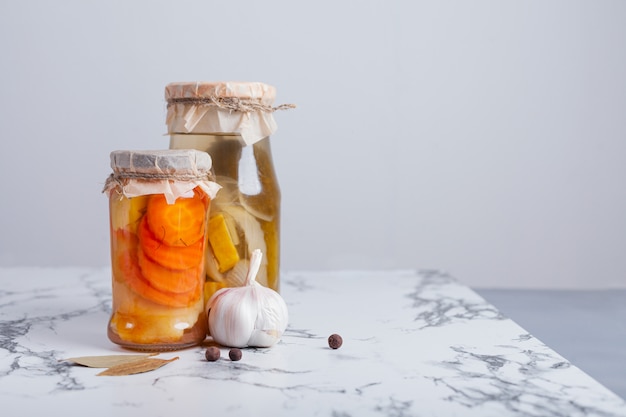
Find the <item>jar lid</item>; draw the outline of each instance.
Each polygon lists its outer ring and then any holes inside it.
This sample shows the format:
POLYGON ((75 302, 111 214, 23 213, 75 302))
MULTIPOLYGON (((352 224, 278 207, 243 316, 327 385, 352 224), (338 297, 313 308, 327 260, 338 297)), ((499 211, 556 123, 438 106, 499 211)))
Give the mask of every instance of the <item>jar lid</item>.
POLYGON ((111 152, 110 156, 111 166, 113 173, 107 178, 103 191, 112 197, 113 193, 129 198, 143 195, 156 194, 163 194, 169 204, 173 204, 177 198, 192 195, 194 187, 200 187, 210 198, 214 198, 221 187, 213 181, 212 166, 212 159, 208 153, 191 149, 168 149, 164 150, 119 150, 111 152))
POLYGON ((240 82, 226 81, 224 82, 175 82, 168 84, 165 88, 165 98, 167 102, 167 117, 166 122, 169 134, 238 134, 247 145, 251 145, 262 139, 271 135, 278 129, 272 112, 296 107, 291 104, 285 104, 277 107, 273 107, 276 91, 275 87, 259 82, 240 82))
POLYGON ((197 81, 195 82, 174 82, 167 85, 165 89, 165 97, 168 102, 174 101, 179 99, 226 98, 238 98, 244 100, 253 100, 266 105, 271 105, 275 102, 276 90, 273 86, 259 82, 236 82, 232 81, 214 82, 207 82, 197 81))
POLYGON ((177 180, 200 179, 206 178, 211 173, 212 159, 208 153, 191 149, 181 149, 171 150, 117 150, 110 153, 111 166, 114 173, 121 177, 136 178, 151 179, 168 179, 177 180))

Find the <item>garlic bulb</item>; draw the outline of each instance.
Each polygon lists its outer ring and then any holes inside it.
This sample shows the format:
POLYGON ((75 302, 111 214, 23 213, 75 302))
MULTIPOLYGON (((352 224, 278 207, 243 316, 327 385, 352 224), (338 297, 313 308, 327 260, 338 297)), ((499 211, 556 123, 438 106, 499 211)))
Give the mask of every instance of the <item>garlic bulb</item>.
POLYGON ((244 285, 240 287, 224 288, 218 291, 209 299, 207 307, 210 336, 219 344, 230 347, 269 347, 273 345, 280 339, 288 324, 288 312, 286 304, 282 297, 275 291, 260 284, 255 281, 261 263, 262 253, 258 248, 252 252, 249 269, 244 285))

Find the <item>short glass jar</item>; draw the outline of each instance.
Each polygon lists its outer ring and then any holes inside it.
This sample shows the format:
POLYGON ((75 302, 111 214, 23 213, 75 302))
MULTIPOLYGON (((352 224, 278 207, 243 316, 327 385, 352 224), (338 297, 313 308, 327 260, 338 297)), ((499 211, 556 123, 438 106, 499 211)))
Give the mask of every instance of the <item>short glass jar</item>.
POLYGON ((111 153, 111 165, 113 172, 107 180, 104 190, 109 197, 112 279, 112 313, 108 325, 108 337, 112 342, 129 349, 154 351, 173 350, 196 345, 205 339, 207 331, 207 318, 204 312, 204 269, 208 211, 219 187, 212 179, 211 158, 207 153, 193 150, 163 150, 159 151, 115 151, 111 153))
POLYGON ((280 215, 281 193, 273 161, 269 136, 277 129, 272 114, 274 110, 295 107, 291 105, 272 107, 275 96, 275 88, 266 84, 250 82, 184 82, 167 84, 165 91, 165 97, 168 103, 167 123, 171 149, 197 149, 209 153, 215 162, 213 167, 216 181, 222 188, 211 206, 206 262, 207 290, 205 296, 209 297, 220 288, 243 285, 253 251, 259 249, 263 254, 263 260, 257 276, 257 282, 276 291, 280 290, 280 215))

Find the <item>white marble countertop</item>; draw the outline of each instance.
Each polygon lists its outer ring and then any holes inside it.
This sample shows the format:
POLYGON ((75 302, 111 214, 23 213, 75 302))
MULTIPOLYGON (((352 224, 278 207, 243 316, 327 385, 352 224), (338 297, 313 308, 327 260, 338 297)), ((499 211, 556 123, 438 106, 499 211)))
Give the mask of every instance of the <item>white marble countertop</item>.
POLYGON ((289 306, 290 324, 280 343, 269 349, 245 349, 240 362, 229 361, 226 348, 217 363, 204 360, 204 346, 160 354, 160 358, 180 357, 176 361, 149 373, 116 377, 96 376, 99 370, 69 364, 61 360, 70 357, 127 353, 109 341, 105 331, 110 312, 110 269, 56 268, 0 268, 0 405, 12 414, 28 416, 62 412, 64 416, 166 416, 189 413, 201 415, 394 416, 626 416, 626 402, 502 314, 468 287, 437 271, 408 271, 291 273, 282 276, 282 294, 289 306), (331 350, 326 341, 331 333, 340 333, 345 341, 340 349, 331 350))

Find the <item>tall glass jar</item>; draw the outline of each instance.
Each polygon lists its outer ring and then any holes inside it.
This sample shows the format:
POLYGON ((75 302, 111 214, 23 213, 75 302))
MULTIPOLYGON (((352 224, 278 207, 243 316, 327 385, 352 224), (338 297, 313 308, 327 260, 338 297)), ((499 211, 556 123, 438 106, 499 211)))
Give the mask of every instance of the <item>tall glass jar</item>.
POLYGON ((205 254, 208 214, 211 201, 220 187, 211 180, 211 157, 206 153, 194 150, 162 150, 158 151, 115 151, 111 153, 111 165, 113 172, 107 180, 104 191, 109 195, 110 231, 112 278, 112 311, 107 330, 109 339, 120 346, 131 349, 156 351, 178 349, 199 344, 206 338, 207 324, 203 300, 205 254))
POLYGON ((165 95, 168 105, 167 123, 171 149, 195 149, 205 151, 213 157, 216 181, 222 188, 211 206, 207 250, 205 299, 221 288, 243 285, 252 252, 259 248, 263 254, 263 261, 256 281, 279 292, 280 284, 280 189, 274 167, 269 136, 277 129, 272 114, 276 109, 294 106, 272 107, 275 96, 275 89, 267 84, 239 82, 189 82, 185 83, 172 83, 166 86, 165 95))

